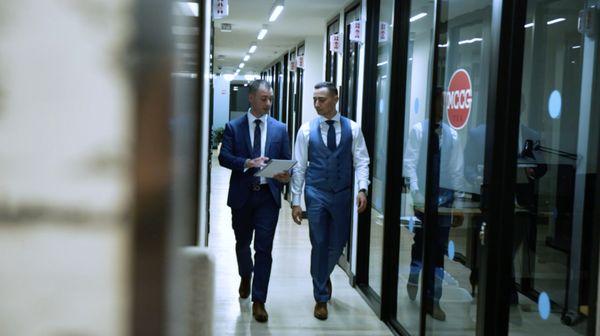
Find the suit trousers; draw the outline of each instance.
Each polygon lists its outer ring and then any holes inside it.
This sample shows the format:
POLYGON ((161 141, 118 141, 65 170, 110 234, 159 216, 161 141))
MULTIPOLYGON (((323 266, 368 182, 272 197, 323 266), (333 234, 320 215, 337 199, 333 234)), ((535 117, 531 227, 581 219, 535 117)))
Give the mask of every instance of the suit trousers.
POLYGON ((328 279, 342 253, 344 247, 349 239, 352 204, 352 188, 335 193, 320 190, 310 186, 305 186, 305 199, 309 224, 310 239, 312 247, 311 254, 311 265, 310 269, 313 282, 313 294, 316 302, 326 302, 330 299, 326 284, 328 279))
POLYGON ((266 303, 267 292, 272 263, 272 253, 273 241, 279 214, 279 209, 267 185, 262 185, 260 190, 251 192, 245 205, 238 209, 232 209, 232 224, 236 240, 236 253, 239 275, 244 278, 249 277, 254 273, 252 285, 252 301, 266 303), (254 265, 251 256, 250 245, 254 234, 254 265))
MULTIPOLYGON (((425 243, 426 248, 431 252, 432 257, 429 264, 427 265, 428 269, 433 271, 428 279, 423 279, 425 295, 426 299, 430 302, 438 302, 442 294, 442 283, 444 276, 444 256, 447 252, 451 218, 450 216, 438 216, 438 222, 433 225, 426 224, 424 220, 424 213, 415 210, 415 216, 421 221, 422 225, 427 225, 427 230, 434 230, 434 241, 425 243)), ((411 249, 411 261, 409 279, 409 283, 417 285, 420 272, 423 267, 423 228, 415 228, 414 243, 411 249)))

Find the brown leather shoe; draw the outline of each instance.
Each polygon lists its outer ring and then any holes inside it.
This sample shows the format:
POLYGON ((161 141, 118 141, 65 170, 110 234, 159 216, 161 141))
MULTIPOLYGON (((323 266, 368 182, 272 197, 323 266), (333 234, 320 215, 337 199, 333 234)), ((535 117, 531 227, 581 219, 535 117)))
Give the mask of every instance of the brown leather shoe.
POLYGON ((261 322, 266 322, 268 319, 268 314, 265 309, 264 304, 265 303, 259 302, 253 302, 252 309, 253 315, 256 321, 261 322))
POLYGON ((434 319, 441 321, 445 321, 446 319, 446 315, 444 311, 440 307, 439 303, 435 303, 433 304, 426 304, 425 307, 427 314, 431 315, 434 319))
POLYGON ((327 281, 326 286, 328 293, 329 297, 329 301, 331 299, 332 295, 332 283, 330 279, 330 277, 327 281))
POLYGON ((322 320, 326 320, 328 317, 327 303, 325 302, 317 302, 314 309, 314 316, 318 319, 322 320))
POLYGON ((251 284, 251 277, 246 277, 248 278, 242 278, 240 282, 239 291, 240 298, 244 299, 248 298, 250 294, 251 284))

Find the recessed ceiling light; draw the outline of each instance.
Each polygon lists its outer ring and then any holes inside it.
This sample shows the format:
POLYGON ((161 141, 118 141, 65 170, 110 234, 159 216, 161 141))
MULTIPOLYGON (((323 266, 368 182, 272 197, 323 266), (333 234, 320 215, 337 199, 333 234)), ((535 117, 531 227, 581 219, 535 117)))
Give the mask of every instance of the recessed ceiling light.
POLYGON ((271 8, 269 16, 269 20, 270 22, 274 22, 276 20, 283 10, 284 9, 284 5, 283 0, 276 0, 273 4, 272 8, 271 8))
POLYGON ((257 48, 257 47, 256 43, 252 43, 250 47, 249 52, 251 54, 255 52, 257 48))
POLYGON ((412 22, 416 21, 428 15, 427 13, 423 12, 420 13, 410 18, 409 21, 412 22))
POLYGON ((566 18, 558 18, 556 19, 552 19, 554 20, 547 21, 547 25, 550 25, 561 22, 566 20, 566 18))
POLYGON ((262 29, 259 32, 257 38, 259 40, 263 40, 266 35, 268 31, 268 27, 267 25, 263 25, 262 29))

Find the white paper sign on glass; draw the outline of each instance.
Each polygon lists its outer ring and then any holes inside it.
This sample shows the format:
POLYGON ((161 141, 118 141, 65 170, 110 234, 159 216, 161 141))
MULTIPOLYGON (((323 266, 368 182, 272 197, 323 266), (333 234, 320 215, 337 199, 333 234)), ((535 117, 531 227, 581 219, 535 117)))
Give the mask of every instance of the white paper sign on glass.
POLYGON ((364 41, 362 40, 363 34, 363 26, 362 21, 358 20, 350 23, 350 33, 349 37, 350 41, 362 43, 364 41))
POLYGON ((228 0, 213 0, 213 18, 216 19, 220 19, 228 16, 229 12, 228 0))
POLYGON ((337 53, 341 53, 341 46, 340 35, 336 33, 337 34, 334 34, 330 35, 330 51, 333 52, 337 53))
POLYGON ((383 21, 379 23, 379 42, 387 42, 389 38, 389 31, 388 27, 389 27, 388 23, 383 21))
POLYGON ((296 57, 296 64, 297 68, 305 69, 304 68, 304 56, 302 55, 296 57))

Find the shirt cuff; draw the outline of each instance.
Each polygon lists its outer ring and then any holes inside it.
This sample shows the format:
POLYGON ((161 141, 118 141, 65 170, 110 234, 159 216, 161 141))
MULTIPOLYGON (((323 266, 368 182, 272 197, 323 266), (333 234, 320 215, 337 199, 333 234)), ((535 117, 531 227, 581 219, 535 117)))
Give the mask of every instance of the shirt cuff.
POLYGON ((300 206, 301 204, 301 195, 297 194, 293 194, 292 197, 292 206, 300 206))
POLYGON ((358 190, 364 189, 368 191, 368 184, 369 186, 368 182, 364 181, 360 181, 358 184, 358 190))

